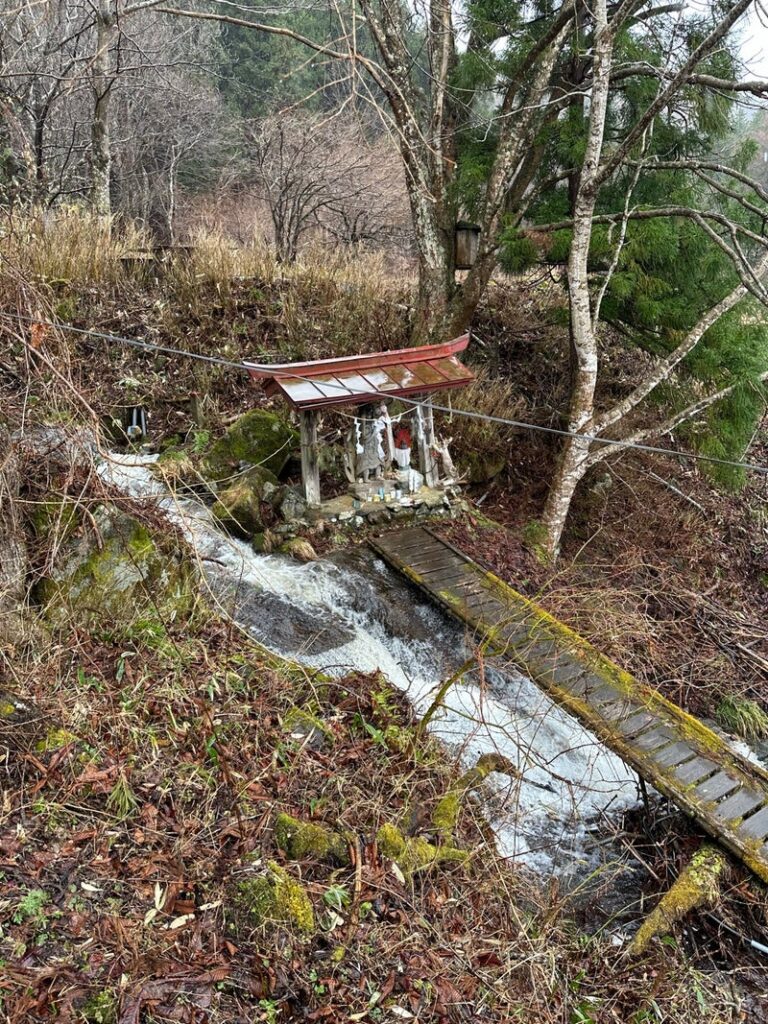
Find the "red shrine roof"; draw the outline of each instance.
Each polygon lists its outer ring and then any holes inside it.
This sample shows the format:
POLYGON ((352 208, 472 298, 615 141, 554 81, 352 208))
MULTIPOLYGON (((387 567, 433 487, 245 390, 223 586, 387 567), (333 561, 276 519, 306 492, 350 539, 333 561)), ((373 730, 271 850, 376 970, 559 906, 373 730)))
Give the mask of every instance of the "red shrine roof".
POLYGON ((246 365, 251 376, 261 382, 267 395, 282 394, 285 399, 298 409, 310 409, 334 405, 362 404, 380 398, 393 398, 436 391, 465 385, 474 380, 474 374, 457 359, 456 353, 464 351, 469 343, 469 333, 447 343, 301 363, 277 364, 262 368, 246 365))

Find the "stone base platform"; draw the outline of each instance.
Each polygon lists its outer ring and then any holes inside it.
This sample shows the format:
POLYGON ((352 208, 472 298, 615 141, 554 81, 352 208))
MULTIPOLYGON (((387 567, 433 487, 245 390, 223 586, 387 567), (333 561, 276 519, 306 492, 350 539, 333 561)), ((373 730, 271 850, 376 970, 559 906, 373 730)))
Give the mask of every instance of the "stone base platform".
POLYGON ((457 490, 450 488, 434 488, 422 487, 416 494, 404 495, 399 499, 391 498, 364 501, 351 494, 345 494, 323 502, 320 506, 311 507, 306 510, 305 517, 309 522, 315 524, 322 520, 327 522, 361 526, 367 524, 380 525, 395 521, 399 522, 431 516, 444 516, 459 511, 465 511, 466 507, 457 490))

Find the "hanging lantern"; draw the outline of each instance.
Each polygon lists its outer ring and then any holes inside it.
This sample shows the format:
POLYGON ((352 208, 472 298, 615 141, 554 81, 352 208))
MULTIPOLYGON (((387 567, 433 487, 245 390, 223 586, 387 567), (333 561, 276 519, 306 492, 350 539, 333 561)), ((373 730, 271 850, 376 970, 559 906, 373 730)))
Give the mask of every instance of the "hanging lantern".
POLYGON ((466 221, 457 221, 455 229, 455 269, 460 270, 469 270, 475 264, 479 249, 480 227, 466 221))

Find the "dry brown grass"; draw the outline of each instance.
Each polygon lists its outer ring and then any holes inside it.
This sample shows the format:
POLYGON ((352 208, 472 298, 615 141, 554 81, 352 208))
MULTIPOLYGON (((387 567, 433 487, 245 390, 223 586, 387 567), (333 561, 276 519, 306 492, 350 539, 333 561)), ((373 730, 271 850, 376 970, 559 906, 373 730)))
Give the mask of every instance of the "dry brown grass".
POLYGON ((130 252, 148 246, 147 235, 130 225, 120 226, 113 222, 107 222, 76 207, 63 207, 52 211, 42 210, 22 215, 6 215, 0 222, 0 254, 29 282, 66 285, 78 287, 119 283, 124 277, 126 271, 119 260, 130 252))
MULTIPOLYGON (((525 419, 526 404, 520 395, 516 384, 494 374, 488 370, 483 369, 478 372, 476 381, 468 387, 458 389, 447 398, 439 395, 437 402, 442 405, 449 403, 452 408, 506 420, 525 419)), ((456 457, 460 463, 463 457, 479 453, 490 460, 499 458, 505 462, 509 460, 517 433, 516 428, 481 419, 458 416, 445 418, 442 414, 440 420, 440 432, 453 437, 456 457)))

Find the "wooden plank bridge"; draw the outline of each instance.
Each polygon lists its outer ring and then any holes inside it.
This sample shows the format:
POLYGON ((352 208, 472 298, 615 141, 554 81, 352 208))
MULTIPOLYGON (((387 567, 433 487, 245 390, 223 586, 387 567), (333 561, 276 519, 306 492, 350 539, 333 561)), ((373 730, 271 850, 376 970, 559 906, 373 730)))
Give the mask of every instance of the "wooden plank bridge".
POLYGON ((703 723, 629 675, 561 623, 428 528, 414 527, 385 533, 370 543, 382 558, 470 628, 489 651, 508 658, 556 702, 572 714, 658 791, 664 794, 764 880, 768 881, 768 772, 741 756, 703 723))

